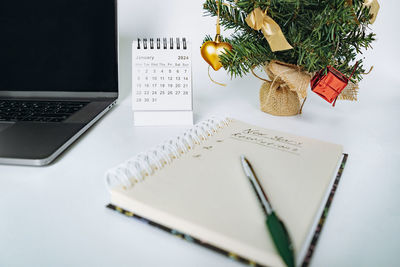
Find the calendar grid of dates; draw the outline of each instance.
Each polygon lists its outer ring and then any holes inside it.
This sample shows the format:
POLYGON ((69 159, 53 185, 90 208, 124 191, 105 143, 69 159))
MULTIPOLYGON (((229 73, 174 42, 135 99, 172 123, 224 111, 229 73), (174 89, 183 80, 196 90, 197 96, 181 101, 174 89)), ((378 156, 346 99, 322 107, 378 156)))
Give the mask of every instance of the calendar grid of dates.
POLYGON ((170 107, 175 101, 171 98, 190 97, 191 93, 191 84, 189 64, 181 63, 177 63, 173 64, 169 63, 165 64, 161 63, 155 63, 151 64, 143 63, 137 63, 136 67, 136 88, 134 92, 134 105, 139 109, 152 106, 160 108, 167 109, 176 109, 176 107, 170 107))
POLYGON ((190 56, 187 50, 167 49, 169 50, 159 49, 142 49, 137 53, 134 57, 132 73, 133 79, 132 89, 133 105, 133 109, 137 111, 167 111, 192 110, 192 94, 191 65, 190 56))

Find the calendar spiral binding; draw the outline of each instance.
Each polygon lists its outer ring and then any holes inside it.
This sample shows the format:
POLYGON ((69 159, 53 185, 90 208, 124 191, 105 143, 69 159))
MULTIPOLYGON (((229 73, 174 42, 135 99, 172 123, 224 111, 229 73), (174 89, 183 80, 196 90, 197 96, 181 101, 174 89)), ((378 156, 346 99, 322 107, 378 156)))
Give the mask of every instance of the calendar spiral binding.
POLYGON ((213 117, 200 123, 199 123, 176 138, 168 140, 144 153, 140 153, 108 171, 105 176, 107 185, 110 189, 118 187, 125 189, 132 187, 136 183, 143 181, 146 176, 153 175, 156 171, 161 169, 167 165, 171 164, 175 159, 179 158, 190 150, 199 145, 207 140, 221 129, 229 125, 232 120, 228 118, 222 119, 213 117))
POLYGON ((142 46, 143 48, 144 49, 174 49, 174 48, 178 50, 181 49, 186 50, 187 48, 187 42, 186 38, 181 38, 177 37, 177 38, 148 38, 150 39, 144 38, 142 39, 138 38, 137 41, 137 49, 141 49, 142 46))

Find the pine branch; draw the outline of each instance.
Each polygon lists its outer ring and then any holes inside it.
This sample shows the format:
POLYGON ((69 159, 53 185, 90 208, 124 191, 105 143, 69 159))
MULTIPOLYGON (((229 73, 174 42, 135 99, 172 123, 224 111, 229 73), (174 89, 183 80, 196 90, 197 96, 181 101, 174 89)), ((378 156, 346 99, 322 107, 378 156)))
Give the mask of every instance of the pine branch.
MULTIPOLYGON (((204 7, 206 16, 217 16, 218 4, 220 8, 220 22, 224 29, 232 29, 236 33, 225 39, 234 47, 232 51, 221 56, 222 65, 233 77, 246 75, 252 67, 261 66, 274 59, 297 65, 310 72, 316 72, 330 64, 346 75, 350 75, 353 69, 357 55, 370 47, 375 38, 374 33, 367 33, 370 17, 369 8, 363 8, 363 0, 353 0, 351 7, 346 0, 244 0, 237 1, 233 0, 226 0, 227 5, 211 0, 206 0, 204 7), (268 8, 268 15, 278 23, 287 39, 294 49, 274 53, 270 50, 269 45, 262 33, 249 27, 245 21, 246 16, 257 6, 264 10, 268 8)), ((354 80, 359 81, 365 71, 361 59, 355 72, 354 80)))

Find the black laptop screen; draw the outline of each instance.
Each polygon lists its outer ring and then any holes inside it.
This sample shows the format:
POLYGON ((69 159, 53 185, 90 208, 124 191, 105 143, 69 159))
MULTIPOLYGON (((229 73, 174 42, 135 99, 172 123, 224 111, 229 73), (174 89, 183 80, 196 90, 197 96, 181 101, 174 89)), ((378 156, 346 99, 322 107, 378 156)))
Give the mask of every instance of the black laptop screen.
POLYGON ((115 0, 0 0, 0 91, 61 91, 84 92, 118 92, 116 25, 116 13, 115 0))

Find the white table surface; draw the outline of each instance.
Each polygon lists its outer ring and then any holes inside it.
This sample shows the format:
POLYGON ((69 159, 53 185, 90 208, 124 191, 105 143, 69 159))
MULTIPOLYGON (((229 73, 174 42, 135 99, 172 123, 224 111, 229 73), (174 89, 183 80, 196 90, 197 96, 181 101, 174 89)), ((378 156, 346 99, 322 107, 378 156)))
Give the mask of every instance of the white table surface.
POLYGON ((120 39, 121 93, 119 104, 74 144, 53 164, 47 167, 0 166, 0 266, 244 266, 207 249, 176 238, 169 234, 116 213, 105 208, 110 198, 103 179, 105 171, 131 156, 183 131, 186 127, 133 127, 130 100, 130 44, 133 38, 140 36, 188 36, 194 44, 193 55, 194 102, 195 122, 201 121, 211 115, 226 115, 265 127, 293 133, 341 144, 349 155, 349 159, 313 258, 311 266, 399 266, 400 236, 400 143, 399 138, 400 92, 399 56, 396 50, 400 39, 397 27, 399 3, 393 0, 381 1, 381 9, 377 22, 371 27, 378 35, 378 40, 374 45, 374 50, 365 53, 366 65, 375 65, 375 70, 362 81, 358 102, 338 102, 335 109, 312 92, 301 115, 293 117, 274 117, 259 111, 258 94, 260 81, 251 76, 241 79, 229 80, 222 70, 213 74, 216 80, 229 82, 227 87, 220 87, 210 82, 206 72, 207 68, 197 50, 205 33, 214 34, 214 19, 202 16, 201 1, 138 1, 120 0, 120 39))

